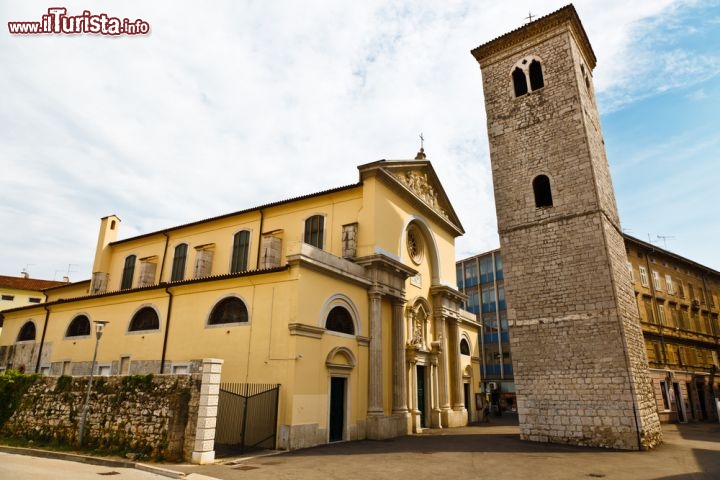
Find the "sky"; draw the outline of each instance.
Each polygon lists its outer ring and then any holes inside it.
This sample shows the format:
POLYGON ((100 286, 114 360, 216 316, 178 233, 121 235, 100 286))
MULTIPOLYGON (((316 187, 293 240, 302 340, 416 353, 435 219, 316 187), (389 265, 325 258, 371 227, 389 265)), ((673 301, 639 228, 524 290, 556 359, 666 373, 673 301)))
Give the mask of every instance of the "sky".
MULTIPOLYGON (((82 280, 90 278, 100 218, 114 213, 121 218, 119 239, 357 182, 357 166, 379 159, 414 159, 423 133, 425 149, 467 233, 456 241, 457 259, 498 247, 481 74, 470 50, 526 23, 528 14, 544 16, 567 4, 563 1, 446 0, 442 1, 315 0, 223 1, 68 1, 5 0, 0 3, 0 231, 0 275, 18 275, 26 269, 33 278, 82 280), (50 7, 66 7, 68 15, 94 14, 144 20, 150 27, 148 35, 11 35, 6 22, 40 21, 50 7)), ((720 186, 720 0, 690 1, 654 0, 579 0, 574 3, 598 59, 593 78, 623 231, 720 271, 718 190, 720 186)))

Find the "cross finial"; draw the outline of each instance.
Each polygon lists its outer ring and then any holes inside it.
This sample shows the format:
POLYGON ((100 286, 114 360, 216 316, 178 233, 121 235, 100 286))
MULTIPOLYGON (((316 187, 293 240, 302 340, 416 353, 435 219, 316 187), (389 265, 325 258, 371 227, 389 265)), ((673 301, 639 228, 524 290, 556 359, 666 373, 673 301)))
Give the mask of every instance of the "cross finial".
POLYGON ((530 10, 527 17, 525 17, 528 21, 528 23, 532 22, 535 16, 531 14, 530 10))
POLYGON ((417 160, 421 160, 426 158, 426 156, 424 152, 424 137, 422 133, 422 131, 419 136, 419 137, 421 141, 421 145, 420 149, 415 158, 417 160))

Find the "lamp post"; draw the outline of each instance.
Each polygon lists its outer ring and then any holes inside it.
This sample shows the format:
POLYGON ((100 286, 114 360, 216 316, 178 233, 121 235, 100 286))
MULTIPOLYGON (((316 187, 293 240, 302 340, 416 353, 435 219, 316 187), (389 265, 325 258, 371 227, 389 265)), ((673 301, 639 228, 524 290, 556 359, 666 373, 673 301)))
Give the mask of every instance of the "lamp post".
POLYGON ((90 395, 92 386, 94 371, 100 338, 102 338, 103 330, 108 321, 96 320, 95 323, 96 340, 93 357, 91 365, 91 370, 84 404, 79 427, 79 445, 82 446, 84 439, 84 430, 88 412, 90 395))

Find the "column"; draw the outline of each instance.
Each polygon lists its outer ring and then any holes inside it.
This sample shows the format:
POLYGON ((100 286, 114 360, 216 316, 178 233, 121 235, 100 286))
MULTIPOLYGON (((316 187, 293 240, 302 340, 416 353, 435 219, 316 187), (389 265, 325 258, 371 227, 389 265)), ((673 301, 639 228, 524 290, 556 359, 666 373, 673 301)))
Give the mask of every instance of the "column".
POLYGON ((405 299, 394 299, 393 304, 392 332, 393 336, 392 341, 393 388, 392 405, 392 414, 402 414, 407 413, 407 382, 405 360, 405 340, 404 309, 405 299))
POLYGON ((436 335, 438 335, 439 346, 438 359, 438 386, 439 406, 442 411, 446 411, 450 409, 448 376, 447 365, 447 335, 445 325, 445 317, 440 314, 436 320, 436 335))
POLYGON ((200 394, 194 446, 191 456, 191 463, 198 464, 213 463, 215 458, 214 444, 221 373, 223 359, 203 359, 201 390, 200 394))
POLYGON ((459 344, 459 326, 458 321, 454 319, 449 319, 449 345, 448 352, 450 368, 450 382, 452 390, 453 403, 453 410, 462 410, 464 407, 464 398, 462 378, 462 372, 460 371, 459 344))
POLYGON ((369 344, 368 399, 368 416, 380 416, 384 414, 383 403, 382 380, 382 329, 381 306, 381 296, 380 292, 373 288, 368 292, 369 300, 369 330, 370 340, 369 344))
POLYGON ((431 379, 430 378, 431 392, 431 419, 430 423, 433 428, 442 428, 441 411, 439 405, 439 398, 438 393, 439 389, 437 356, 433 356, 430 367, 431 379))

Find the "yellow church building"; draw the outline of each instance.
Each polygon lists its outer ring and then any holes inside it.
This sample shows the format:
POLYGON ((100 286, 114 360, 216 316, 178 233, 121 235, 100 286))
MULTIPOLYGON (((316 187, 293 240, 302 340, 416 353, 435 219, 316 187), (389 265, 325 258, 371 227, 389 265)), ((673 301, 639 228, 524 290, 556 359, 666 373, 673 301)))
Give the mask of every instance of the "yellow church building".
POLYGON ((465 296, 456 289, 454 241, 464 230, 433 168, 421 150, 415 160, 382 160, 360 166, 358 183, 119 240, 120 219, 113 215, 101 219, 91 280, 47 290, 47 302, 3 311, 3 327, 0 339, 0 372, 10 368, 56 375, 88 375, 94 347, 93 321, 107 321, 99 348, 95 375, 194 373, 201 368, 203 358, 222 358, 222 382, 280 384, 277 448, 299 448, 341 440, 390 438, 430 427, 457 427, 479 418, 475 398, 480 390, 478 339, 480 326, 474 315, 460 309, 465 296))

